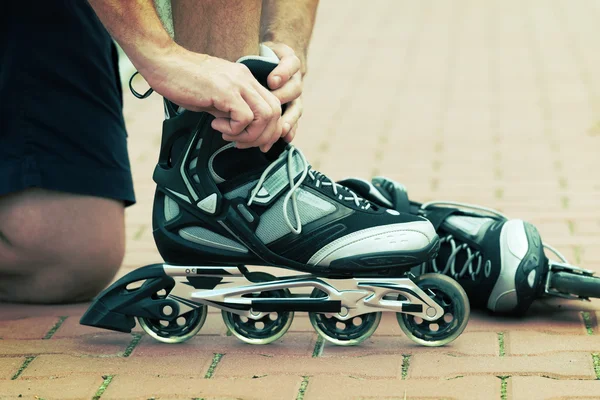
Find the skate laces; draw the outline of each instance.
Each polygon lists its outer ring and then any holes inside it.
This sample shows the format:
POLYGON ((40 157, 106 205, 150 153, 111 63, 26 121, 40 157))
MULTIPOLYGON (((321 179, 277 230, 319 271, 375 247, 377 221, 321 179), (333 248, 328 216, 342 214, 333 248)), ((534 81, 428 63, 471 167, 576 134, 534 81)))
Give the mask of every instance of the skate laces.
POLYGON ((455 279, 464 278, 467 274, 474 282, 483 270, 485 278, 490 277, 491 271, 491 262, 488 260, 483 266, 483 256, 479 250, 474 251, 467 243, 460 243, 455 240, 452 234, 448 234, 440 239, 440 244, 448 243, 452 250, 444 266, 440 268, 437 262, 440 257, 439 255, 434 259, 428 262, 424 262, 421 266, 423 274, 427 272, 427 266, 430 265, 432 272, 439 273, 450 276, 455 279), (466 252, 466 260, 457 272, 456 258, 461 251, 466 252))
POLYGON ((339 200, 352 201, 356 206, 366 210, 371 208, 371 203, 364 199, 359 197, 351 190, 333 181, 320 172, 311 169, 305 157, 301 151, 293 146, 289 145, 286 153, 282 153, 277 160, 273 161, 263 172, 259 180, 254 188, 246 205, 250 206, 262 188, 270 172, 284 161, 287 162, 287 168, 288 180, 290 187, 283 200, 283 214, 284 220, 287 225, 294 234, 300 234, 302 230, 302 224, 297 201, 296 192, 308 176, 313 181, 316 187, 330 187, 334 194, 339 200), (298 180, 294 184, 294 176, 293 171, 295 154, 297 154, 302 166, 301 168, 302 172, 298 180), (296 227, 291 223, 288 213, 288 204, 291 200, 294 218, 296 227))
MULTIPOLYGON (((444 274, 453 277, 454 279, 463 278, 468 274, 471 280, 475 281, 482 271, 487 279, 491 273, 491 262, 489 259, 483 266, 483 256, 479 250, 474 250, 466 243, 459 243, 451 233, 440 239, 441 245, 448 243, 451 248, 451 252, 444 266, 440 269, 437 262, 439 256, 432 260, 421 265, 422 273, 427 272, 427 266, 430 265, 433 272, 444 274), (466 252, 466 260, 457 272, 456 260, 461 251, 466 252), (474 267, 476 260, 476 267, 474 267)), ((422 205, 420 209, 424 210, 432 206, 438 206, 442 205, 474 210, 482 211, 507 221, 509 218, 498 211, 491 208, 460 202, 444 201, 431 201, 422 205)), ((555 248, 543 242, 542 246, 551 252, 563 262, 568 263, 565 257, 555 248)))

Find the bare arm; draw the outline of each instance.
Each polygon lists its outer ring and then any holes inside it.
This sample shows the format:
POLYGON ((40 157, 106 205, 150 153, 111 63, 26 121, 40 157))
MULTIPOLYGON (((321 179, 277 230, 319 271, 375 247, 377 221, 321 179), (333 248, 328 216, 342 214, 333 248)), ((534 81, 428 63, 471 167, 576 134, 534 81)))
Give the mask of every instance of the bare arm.
POLYGON ((302 97, 303 77, 307 71, 307 52, 312 34, 318 4, 318 0, 263 0, 260 38, 261 42, 271 48, 280 58, 280 65, 268 76, 268 84, 282 104, 286 104, 287 108, 282 118, 284 122, 283 129, 283 136, 289 143, 295 137, 299 120, 303 112, 302 97))
POLYGON ((263 0, 263 12, 261 20, 261 42, 267 42, 284 43, 293 49, 301 62, 301 71, 304 76, 306 69, 307 52, 311 37, 316 16, 316 12, 319 0, 263 0))
POLYGON ((208 112, 216 117, 212 124, 213 128, 221 132, 224 138, 251 146, 260 146, 266 151, 274 141, 281 136, 282 128, 280 103, 277 97, 259 84, 246 67, 241 64, 189 51, 175 43, 161 23, 152 0, 88 0, 99 18, 113 37, 121 46, 139 72, 156 92, 188 110, 208 112))
POLYGON ((123 49, 136 68, 144 75, 144 71, 154 67, 158 58, 166 55, 175 48, 173 40, 164 28, 156 11, 153 1, 145 0, 130 0, 126 1, 112 0, 88 0, 102 22, 113 37, 123 49))

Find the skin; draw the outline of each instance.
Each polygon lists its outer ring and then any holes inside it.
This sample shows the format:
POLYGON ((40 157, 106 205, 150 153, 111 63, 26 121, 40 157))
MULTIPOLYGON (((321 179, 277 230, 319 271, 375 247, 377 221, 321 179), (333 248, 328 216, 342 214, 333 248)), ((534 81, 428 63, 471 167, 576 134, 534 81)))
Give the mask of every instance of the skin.
MULTIPOLYGON (((258 146, 266 152, 278 138, 293 139, 302 110, 302 78, 306 72, 306 51, 312 32, 317 0, 234 1, 230 0, 173 0, 175 41, 165 31, 150 0, 89 0, 92 6, 113 37, 119 43, 138 70, 156 92, 189 110, 207 112, 215 116, 212 127, 239 147, 258 146), (268 78, 269 89, 258 84, 246 67, 234 62, 241 56, 258 53, 260 41, 268 44, 280 58, 280 64, 268 78), (281 116, 281 106, 284 102, 288 105, 285 114, 281 116)), ((124 205, 114 200, 52 191, 35 188, 0 197, 0 302, 55 304, 88 301, 111 281, 121 265, 125 249, 124 205)))

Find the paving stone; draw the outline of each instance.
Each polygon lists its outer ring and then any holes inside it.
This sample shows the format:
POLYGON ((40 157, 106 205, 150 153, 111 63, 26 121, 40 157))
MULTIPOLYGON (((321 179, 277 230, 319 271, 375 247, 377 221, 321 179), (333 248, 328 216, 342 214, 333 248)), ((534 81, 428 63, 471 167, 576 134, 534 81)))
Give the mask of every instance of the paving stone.
POLYGON ((582 353, 559 353, 550 355, 530 356, 516 356, 494 357, 484 356, 456 357, 431 353, 412 356, 408 373, 409 378, 423 378, 436 377, 451 378, 456 376, 479 375, 492 374, 496 376, 529 375, 541 375, 561 379, 595 379, 596 375, 594 371, 591 354, 582 353))
POLYGON ((159 376, 179 376, 203 378, 212 362, 213 358, 213 353, 196 353, 187 358, 183 358, 179 356, 162 356, 159 363, 153 358, 134 356, 126 357, 86 357, 66 355, 41 355, 35 358, 23 372, 21 376, 25 379, 30 378, 59 378, 71 376, 90 375, 98 376, 107 375, 117 375, 133 373, 138 375, 159 376))
POLYGON ((73 315, 82 315, 89 306, 89 303, 85 303, 58 305, 37 305, 0 303, 0 321, 6 321, 22 319, 37 318, 42 318, 46 319, 51 317, 57 317, 73 315))
POLYGON ((570 335, 555 335, 533 332, 510 332, 505 335, 506 351, 506 355, 531 355, 546 354, 560 352, 584 352, 588 353, 595 352, 600 352, 600 335, 588 335, 584 334, 576 336, 570 335))
POLYGON ((393 378, 399 376, 401 372, 402 356, 394 355, 372 355, 357 357, 347 357, 325 358, 277 356, 273 357, 242 355, 226 355, 222 359, 215 370, 215 376, 222 377, 247 377, 267 375, 321 376, 325 375, 362 377, 375 378, 393 378))
POLYGON ((104 380, 100 377, 86 376, 75 379, 69 378, 45 379, 37 379, 29 380, 21 379, 4 381, 0 379, 0 400, 20 398, 27 399, 50 399, 73 400, 90 399, 93 397, 104 380))
POLYGON ((131 374, 122 376, 115 376, 103 395, 101 400, 146 400, 153 397, 159 399, 167 398, 174 399, 205 398, 233 399, 237 398, 263 400, 295 399, 302 381, 301 377, 270 376, 251 379, 218 378, 206 379, 196 379, 173 377, 164 377, 158 378, 131 374))
POLYGON ((425 398, 462 399, 500 399, 500 379, 494 376, 464 377, 449 380, 437 379, 410 379, 406 380, 374 379, 364 379, 348 377, 339 377, 333 378, 325 376, 310 377, 304 397, 305 400, 319 400, 384 399, 393 400, 425 398))
POLYGON ((132 336, 127 334, 120 334, 106 333, 93 336, 76 339, 25 340, 0 340, 0 354, 5 355, 27 355, 50 354, 92 355, 101 356, 116 356, 122 354, 132 340, 132 336))
POLYGON ((393 336, 373 336, 362 343, 358 346, 338 346, 326 342, 322 353, 323 357, 332 357, 343 356, 347 357, 356 356, 362 356, 376 354, 418 354, 427 353, 461 355, 494 355, 498 354, 498 342, 496 333, 492 332, 467 332, 458 337, 454 342, 442 347, 425 347, 414 342, 405 336, 391 337, 393 336))
POLYGON ((251 345, 241 341, 234 336, 197 336, 185 342, 177 345, 161 343, 154 340, 147 336, 143 337, 140 343, 134 350, 132 354, 137 356, 154 357, 161 357, 167 355, 179 355, 183 357, 193 357, 194 354, 203 353, 244 354, 275 356, 279 355, 294 356, 311 356, 315 347, 316 335, 305 333, 291 333, 287 332, 282 338, 277 341, 264 346, 256 345, 251 345))
POLYGON ((11 379, 17 372, 22 365, 25 360, 25 357, 6 357, 4 358, 0 358, 0 380, 5 379, 11 379))
POLYGON ((600 398, 600 380, 557 380, 541 377, 526 377, 516 376, 510 378, 507 394, 511 398, 516 399, 525 398, 529 400, 568 399, 596 399, 600 398))
MULTIPOLYGON (((581 317, 581 312, 580 308, 567 311, 560 311, 554 306, 538 301, 532 307, 529 313, 523 317, 510 317, 495 315, 490 315, 484 312, 478 310, 473 312, 466 328, 464 332, 497 332, 520 331, 532 331, 575 335, 587 333, 581 317)), ((576 302, 579 307, 580 302, 576 302)))
POLYGON ((11 320, 0 320, 0 338, 7 339, 42 339, 53 327, 59 320, 59 317, 50 316, 42 317, 24 318, 11 320))

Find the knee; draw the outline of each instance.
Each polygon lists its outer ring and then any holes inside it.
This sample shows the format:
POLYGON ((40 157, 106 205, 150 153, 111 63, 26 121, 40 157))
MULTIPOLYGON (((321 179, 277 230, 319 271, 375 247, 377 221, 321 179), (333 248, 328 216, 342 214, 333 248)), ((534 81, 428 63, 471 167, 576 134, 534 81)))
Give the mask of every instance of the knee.
POLYGON ((106 243, 102 246, 95 246, 91 244, 90 248, 82 249, 76 254, 65 254, 49 263, 43 263, 16 265, 9 274, 4 274, 0 270, 0 301, 23 303, 54 304, 83 302, 91 299, 104 289, 114 278, 122 263, 124 252, 124 243, 106 243))
POLYGON ((124 222, 124 210, 122 204, 110 200, 39 191, 30 191, 16 196, 14 201, 0 201, 0 230, 4 239, 0 243, 0 301, 39 303, 60 303, 82 301, 92 298, 112 280, 123 260, 125 247, 124 222))
POLYGON ((47 291, 48 302, 61 303, 67 303, 89 301, 104 289, 113 280, 123 261, 125 248, 124 241, 115 240, 111 242, 105 241, 100 247, 93 244, 88 248, 81 251, 75 258, 71 255, 65 255, 64 260, 53 268, 56 274, 56 279, 51 271, 39 275, 39 286, 44 286, 48 275, 52 274, 51 279, 56 280, 56 290, 47 291))

